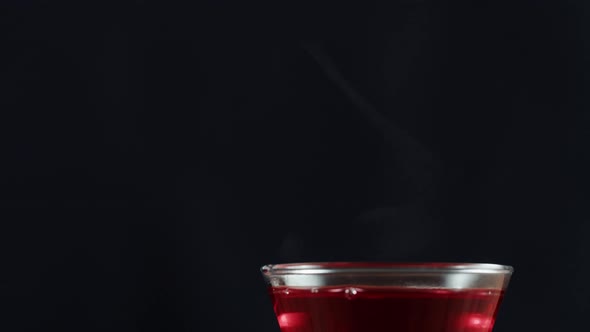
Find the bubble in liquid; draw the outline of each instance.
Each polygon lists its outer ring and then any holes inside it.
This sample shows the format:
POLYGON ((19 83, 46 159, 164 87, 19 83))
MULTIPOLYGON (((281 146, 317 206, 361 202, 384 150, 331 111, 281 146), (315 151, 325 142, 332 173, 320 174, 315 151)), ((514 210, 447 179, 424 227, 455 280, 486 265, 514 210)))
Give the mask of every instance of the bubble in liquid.
POLYGON ((357 289, 350 287, 345 289, 345 296, 347 299, 351 299, 358 293, 357 289))
POLYGON ((461 329, 468 331, 488 331, 493 326, 494 322, 493 317, 487 316, 482 314, 474 313, 464 314, 459 323, 461 329))
POLYGON ((306 313, 296 312, 291 313, 286 313, 280 314, 277 318, 279 325, 282 329, 287 328, 291 328, 302 327, 307 324, 308 318, 306 313))
POLYGON ((282 292, 283 294, 288 295, 290 294, 290 290, 287 288, 285 288, 282 292))
POLYGON ((311 293, 318 293, 319 291, 319 289, 317 288, 312 288, 311 291, 311 293))

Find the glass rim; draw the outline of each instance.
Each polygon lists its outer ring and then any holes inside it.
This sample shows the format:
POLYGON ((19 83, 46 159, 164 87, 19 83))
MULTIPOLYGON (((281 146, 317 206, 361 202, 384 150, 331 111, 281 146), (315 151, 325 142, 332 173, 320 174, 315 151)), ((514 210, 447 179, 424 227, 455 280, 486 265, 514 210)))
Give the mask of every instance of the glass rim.
POLYGON ((437 273, 456 273, 479 274, 512 274, 514 270, 513 266, 487 263, 461 263, 439 262, 304 262, 302 263, 294 263, 268 264, 261 267, 261 272, 267 277, 283 275, 302 275, 351 274, 373 274, 393 273, 397 274, 416 273, 426 274, 437 273))

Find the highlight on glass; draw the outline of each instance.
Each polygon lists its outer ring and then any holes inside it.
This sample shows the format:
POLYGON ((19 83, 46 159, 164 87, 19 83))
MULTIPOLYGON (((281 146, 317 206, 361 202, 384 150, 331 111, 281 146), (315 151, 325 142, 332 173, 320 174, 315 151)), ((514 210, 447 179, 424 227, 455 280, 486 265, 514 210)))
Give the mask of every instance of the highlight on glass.
POLYGON ((371 263, 333 262, 329 263, 303 263, 268 265, 262 267, 261 271, 266 282, 281 332, 370 332, 385 331, 408 332, 491 332, 501 302, 513 271, 513 267, 493 264, 455 263, 371 263))

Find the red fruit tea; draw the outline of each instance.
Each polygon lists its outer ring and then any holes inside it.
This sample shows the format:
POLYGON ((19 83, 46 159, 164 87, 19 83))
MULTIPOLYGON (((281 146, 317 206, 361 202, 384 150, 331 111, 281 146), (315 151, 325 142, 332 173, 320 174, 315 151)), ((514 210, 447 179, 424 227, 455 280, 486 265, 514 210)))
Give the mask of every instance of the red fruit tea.
POLYGON ((273 287, 269 288, 276 315, 282 332, 490 332, 493 327, 499 303, 503 297, 503 291, 487 289, 465 289, 467 290, 368 286, 337 286, 331 287, 305 288, 273 287))

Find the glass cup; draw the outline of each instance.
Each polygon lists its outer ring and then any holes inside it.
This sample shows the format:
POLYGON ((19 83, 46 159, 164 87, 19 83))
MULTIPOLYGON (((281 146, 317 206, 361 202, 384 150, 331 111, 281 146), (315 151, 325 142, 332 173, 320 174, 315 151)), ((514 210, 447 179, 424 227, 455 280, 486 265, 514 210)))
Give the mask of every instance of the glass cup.
POLYGON ((282 332, 380 332, 384 331, 407 332, 487 332, 492 330, 499 305, 503 297, 513 271, 513 267, 491 264, 457 263, 371 263, 335 262, 329 263, 308 263, 265 265, 261 270, 268 286, 275 313, 282 332))

